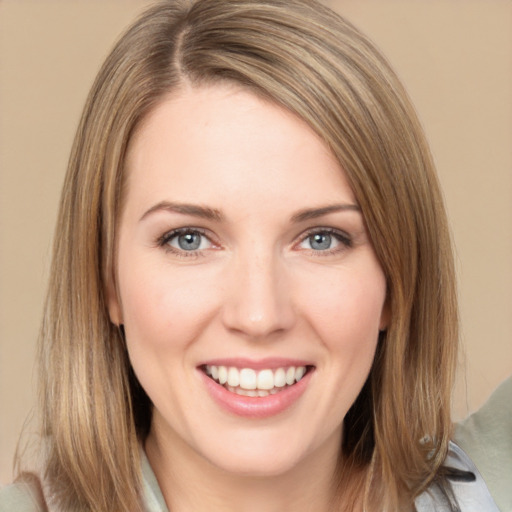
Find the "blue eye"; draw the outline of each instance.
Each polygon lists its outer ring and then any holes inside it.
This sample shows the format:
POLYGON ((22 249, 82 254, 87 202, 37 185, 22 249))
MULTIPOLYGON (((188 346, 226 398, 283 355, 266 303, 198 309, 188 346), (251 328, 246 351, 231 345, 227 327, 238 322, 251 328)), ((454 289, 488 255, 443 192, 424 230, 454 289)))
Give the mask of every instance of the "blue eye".
POLYGON ((335 252, 344 248, 345 247, 351 247, 351 241, 349 236, 341 232, 326 229, 322 230, 318 230, 307 235, 301 242, 299 248, 311 250, 317 252, 335 252))
POLYGON ((309 244, 312 249, 321 251, 330 249, 333 241, 332 236, 328 233, 317 233, 308 237, 309 244))
POLYGON ((202 235, 198 233, 189 233, 176 236, 175 239, 179 248, 186 251, 199 249, 201 242, 202 235))
POLYGON ((212 247, 212 243, 207 236, 197 230, 187 228, 172 231, 163 236, 160 243, 162 246, 166 246, 170 249, 176 252, 193 252, 208 249, 212 247))

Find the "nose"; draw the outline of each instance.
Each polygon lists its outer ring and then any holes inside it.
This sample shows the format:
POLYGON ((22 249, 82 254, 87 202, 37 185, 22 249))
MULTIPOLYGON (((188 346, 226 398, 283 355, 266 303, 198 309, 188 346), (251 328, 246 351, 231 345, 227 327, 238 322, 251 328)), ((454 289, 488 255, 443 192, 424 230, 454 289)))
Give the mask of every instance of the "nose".
POLYGON ((283 264, 278 258, 270 254, 250 255, 240 255, 233 263, 227 280, 222 315, 223 323, 228 330, 242 334, 247 338, 253 340, 262 340, 272 338, 291 329, 295 322, 295 314, 289 280, 283 264))

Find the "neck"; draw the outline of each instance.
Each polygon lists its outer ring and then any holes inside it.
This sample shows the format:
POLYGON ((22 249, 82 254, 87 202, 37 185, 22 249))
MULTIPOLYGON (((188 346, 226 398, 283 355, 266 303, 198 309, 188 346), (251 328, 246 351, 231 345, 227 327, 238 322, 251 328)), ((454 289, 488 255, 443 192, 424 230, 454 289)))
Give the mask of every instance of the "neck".
POLYGON ((164 442, 153 430, 146 443, 146 452, 157 479, 170 512, 188 512, 192 509, 196 512, 259 512, 263 509, 267 512, 329 512, 333 510, 337 488, 334 482, 338 454, 331 441, 302 460, 289 470, 279 474, 261 476, 234 474, 214 465, 182 442, 175 439, 171 443, 167 438, 164 442))

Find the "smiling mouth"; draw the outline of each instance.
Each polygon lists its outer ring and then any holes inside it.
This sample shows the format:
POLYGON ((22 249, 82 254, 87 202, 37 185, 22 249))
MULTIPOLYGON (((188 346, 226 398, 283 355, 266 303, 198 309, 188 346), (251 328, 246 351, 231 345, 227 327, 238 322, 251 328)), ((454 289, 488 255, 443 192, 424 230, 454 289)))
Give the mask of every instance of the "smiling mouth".
POLYGON ((279 393, 291 387, 298 382, 308 373, 313 370, 314 366, 293 366, 270 369, 255 370, 251 368, 241 368, 212 365, 204 365, 200 368, 206 375, 229 391, 242 396, 257 397, 264 397, 279 393))

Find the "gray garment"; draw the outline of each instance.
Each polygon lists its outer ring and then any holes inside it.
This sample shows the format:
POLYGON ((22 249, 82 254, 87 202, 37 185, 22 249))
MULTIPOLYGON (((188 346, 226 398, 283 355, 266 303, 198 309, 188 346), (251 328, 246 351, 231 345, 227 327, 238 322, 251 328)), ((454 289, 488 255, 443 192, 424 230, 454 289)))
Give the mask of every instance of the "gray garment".
POLYGON ((32 483, 16 483, 0 489, 0 512, 46 512, 46 508, 42 506, 38 485, 34 482, 32 483))
POLYGON ((509 377, 496 389, 488 400, 479 410, 457 425, 455 432, 454 440, 467 454, 478 468, 501 512, 512 512, 512 377, 509 377))
POLYGON ((447 478, 453 492, 453 497, 447 496, 435 485, 420 495, 415 501, 417 512, 500 512, 491 495, 482 477, 474 464, 464 451, 452 441, 444 466, 459 470, 469 478, 462 479, 447 478))

